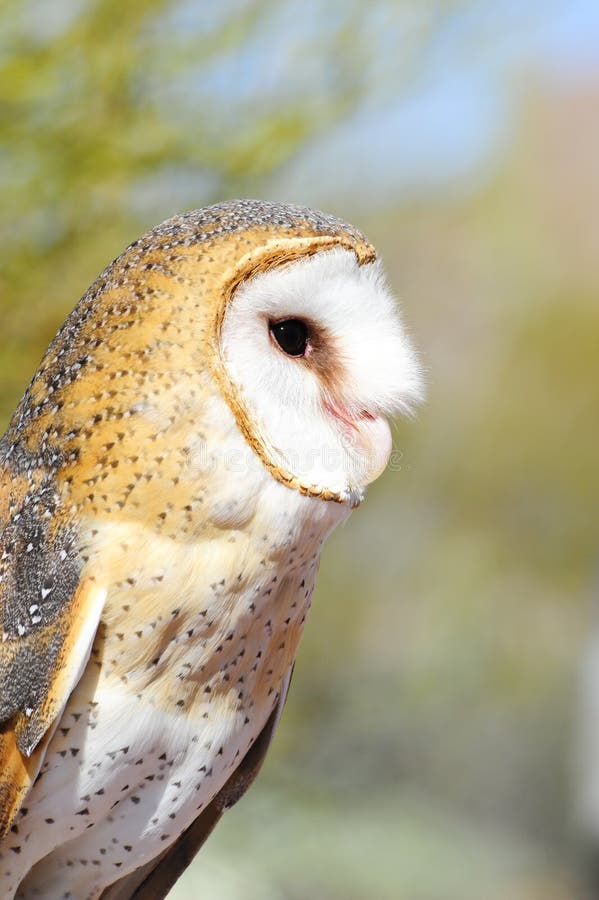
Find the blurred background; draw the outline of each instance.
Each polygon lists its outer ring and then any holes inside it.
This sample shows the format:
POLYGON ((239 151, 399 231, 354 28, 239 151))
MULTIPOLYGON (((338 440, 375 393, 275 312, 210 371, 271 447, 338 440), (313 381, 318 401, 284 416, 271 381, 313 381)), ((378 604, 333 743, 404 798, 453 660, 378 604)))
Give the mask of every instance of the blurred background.
POLYGON ((598 897, 599 789, 599 582, 597 449, 599 445, 599 4, 594 0, 495 3, 490 0, 278 0, 203 0, 1 0, 0 13, 0 419, 4 425, 62 319, 105 264, 142 232, 173 213, 233 196, 259 196, 321 207, 359 225, 379 248, 427 370, 428 402, 413 422, 401 422, 395 436, 402 463, 372 487, 366 504, 329 543, 283 722, 259 783, 223 823, 172 894, 173 900, 584 900, 598 897))

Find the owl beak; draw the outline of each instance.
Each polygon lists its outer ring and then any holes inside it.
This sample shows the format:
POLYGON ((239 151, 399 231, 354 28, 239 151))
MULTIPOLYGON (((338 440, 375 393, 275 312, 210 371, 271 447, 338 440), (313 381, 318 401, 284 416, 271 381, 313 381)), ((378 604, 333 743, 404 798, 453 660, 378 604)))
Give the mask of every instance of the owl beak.
POLYGON ((388 464, 392 449, 392 439, 391 430, 385 417, 380 415, 374 416, 368 414, 359 420, 357 424, 356 433, 353 443, 357 453, 357 474, 361 484, 365 486, 371 483, 380 476, 388 464))
POLYGON ((327 401, 326 406, 328 412, 333 416, 346 444, 350 450, 352 476, 352 481, 362 489, 381 475, 388 463, 392 449, 392 439, 390 427, 385 417, 373 414, 365 410, 357 416, 352 416, 346 409, 327 401))

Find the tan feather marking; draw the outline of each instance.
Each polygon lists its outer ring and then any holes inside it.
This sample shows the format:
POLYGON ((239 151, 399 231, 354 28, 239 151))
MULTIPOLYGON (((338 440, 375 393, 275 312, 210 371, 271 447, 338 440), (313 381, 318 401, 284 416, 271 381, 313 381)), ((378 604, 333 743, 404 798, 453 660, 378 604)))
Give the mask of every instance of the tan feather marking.
POLYGON ((0 840, 7 833, 16 815, 19 811, 39 771, 51 733, 50 731, 44 740, 30 757, 24 756, 18 748, 14 730, 10 730, 0 734, 0 840))

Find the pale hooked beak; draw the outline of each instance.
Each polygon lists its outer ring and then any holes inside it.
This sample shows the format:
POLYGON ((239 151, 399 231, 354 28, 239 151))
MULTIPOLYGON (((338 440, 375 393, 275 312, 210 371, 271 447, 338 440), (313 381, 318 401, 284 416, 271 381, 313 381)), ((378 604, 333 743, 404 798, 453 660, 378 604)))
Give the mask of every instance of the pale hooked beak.
POLYGON ((356 435, 354 446, 359 450, 358 463, 362 484, 367 485, 371 483, 380 476, 388 464, 392 449, 392 439, 391 430, 387 419, 382 415, 363 417, 357 424, 356 435))
POLYGON ((326 408, 335 419, 344 439, 344 443, 348 445, 351 459, 352 482, 362 490, 380 476, 388 464, 392 449, 392 435, 387 419, 381 415, 374 415, 366 411, 354 417, 345 410, 327 401, 326 408))

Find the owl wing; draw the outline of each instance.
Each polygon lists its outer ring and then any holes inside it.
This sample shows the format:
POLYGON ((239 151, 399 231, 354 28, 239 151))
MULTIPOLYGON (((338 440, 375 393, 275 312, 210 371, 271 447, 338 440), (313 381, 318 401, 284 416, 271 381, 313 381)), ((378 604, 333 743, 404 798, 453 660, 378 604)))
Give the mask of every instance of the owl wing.
POLYGON ((0 837, 6 833, 39 771, 47 746, 63 709, 87 662, 105 598, 105 592, 91 580, 81 578, 82 561, 76 546, 76 534, 72 525, 61 524, 56 491, 40 477, 30 476, 26 488, 16 474, 3 467, 0 471, 0 837))
POLYGON ((264 727, 234 772, 220 791, 186 831, 162 854, 113 884, 102 893, 100 900, 163 900, 203 845, 226 810, 233 806, 246 792, 260 771, 282 713, 286 699, 293 669, 290 669, 283 683, 278 701, 264 727))

